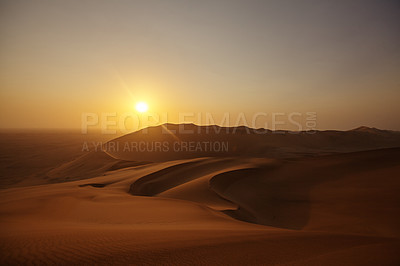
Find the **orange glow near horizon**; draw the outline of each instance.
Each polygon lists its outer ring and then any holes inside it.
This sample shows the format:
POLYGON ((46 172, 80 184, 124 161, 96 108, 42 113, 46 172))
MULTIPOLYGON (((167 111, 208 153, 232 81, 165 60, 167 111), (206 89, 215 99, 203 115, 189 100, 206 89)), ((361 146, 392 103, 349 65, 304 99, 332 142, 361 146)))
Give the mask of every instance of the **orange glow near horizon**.
POLYGON ((175 1, 113 1, 21 1, 5 1, 1 6, 0 33, 6 37, 0 48, 0 128, 80 128, 82 113, 112 113, 143 112, 134 108, 137 100, 144 100, 154 114, 168 113, 168 122, 179 123, 179 113, 211 113, 219 122, 226 111, 237 117, 238 112, 250 117, 259 112, 271 113, 282 112, 316 112, 318 118, 317 129, 351 129, 362 125, 385 129, 400 130, 398 115, 400 111, 399 66, 400 38, 398 32, 398 17, 393 3, 369 3, 349 5, 345 2, 313 4, 295 1, 290 5, 276 1, 220 1, 211 5, 205 1, 190 1, 184 6, 175 1), (327 9, 331 16, 326 20, 327 9))

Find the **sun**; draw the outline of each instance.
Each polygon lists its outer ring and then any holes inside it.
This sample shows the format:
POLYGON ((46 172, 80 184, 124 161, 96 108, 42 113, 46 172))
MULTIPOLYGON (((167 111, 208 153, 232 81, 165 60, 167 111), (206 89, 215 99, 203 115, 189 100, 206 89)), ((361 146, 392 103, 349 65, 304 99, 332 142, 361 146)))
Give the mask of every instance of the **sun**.
POLYGON ((138 112, 142 113, 147 111, 148 110, 148 106, 147 103, 143 102, 138 102, 135 107, 138 112))

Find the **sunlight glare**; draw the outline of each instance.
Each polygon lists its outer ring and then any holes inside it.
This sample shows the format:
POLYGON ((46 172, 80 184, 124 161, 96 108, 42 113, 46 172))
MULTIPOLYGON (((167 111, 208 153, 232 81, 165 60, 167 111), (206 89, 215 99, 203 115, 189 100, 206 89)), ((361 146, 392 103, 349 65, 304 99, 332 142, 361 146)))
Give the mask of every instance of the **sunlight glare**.
POLYGON ((136 105, 136 110, 141 113, 146 112, 148 110, 148 106, 147 103, 143 102, 138 102, 136 105))

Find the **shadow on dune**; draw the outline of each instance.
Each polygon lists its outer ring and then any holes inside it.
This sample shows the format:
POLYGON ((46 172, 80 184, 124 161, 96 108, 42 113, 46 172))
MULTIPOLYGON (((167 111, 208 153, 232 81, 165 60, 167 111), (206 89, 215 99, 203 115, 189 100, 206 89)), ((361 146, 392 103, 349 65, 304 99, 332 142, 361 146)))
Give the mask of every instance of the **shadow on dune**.
POLYGON ((240 159, 224 158, 202 158, 194 161, 184 162, 165 168, 139 178, 130 186, 129 193, 138 196, 158 196, 162 193, 179 187, 180 195, 179 199, 194 201, 213 208, 205 198, 209 198, 210 193, 229 202, 238 209, 218 209, 235 219, 258 224, 290 229, 303 229, 322 230, 327 229, 352 231, 357 230, 372 232, 396 230, 392 224, 394 220, 400 222, 399 215, 387 211, 388 206, 394 206, 400 197, 395 189, 399 181, 397 177, 400 165, 400 148, 387 149, 298 159, 259 161, 255 158, 240 159), (190 197, 189 193, 197 193, 199 197, 190 197), (204 180, 205 183, 198 182, 194 180, 204 180), (189 192, 183 193, 186 188, 189 192))
POLYGON ((224 213, 236 219, 252 223, 284 228, 297 229, 303 228, 307 223, 309 216, 309 196, 308 189, 295 189, 289 184, 280 180, 274 180, 273 176, 273 172, 278 171, 280 166, 276 165, 270 167, 241 169, 222 173, 215 176, 210 180, 210 186, 217 194, 239 206, 237 210, 225 210, 224 213))
POLYGON ((108 185, 110 184, 96 183, 89 183, 87 184, 82 184, 78 186, 80 187, 84 187, 91 186, 97 188, 103 188, 108 185))
POLYGON ((234 160, 230 158, 202 158, 202 159, 191 161, 168 167, 142 177, 133 183, 128 191, 133 195, 144 196, 154 196, 169 189, 190 181, 221 168, 236 164, 234 160))
MULTIPOLYGON (((313 218, 311 211, 329 214, 333 219, 354 220, 368 225, 375 216, 384 224, 394 219, 399 219, 398 215, 389 213, 384 210, 398 201, 399 196, 393 193, 393 186, 399 183, 396 177, 396 172, 400 164, 400 148, 387 149, 336 155, 318 157, 285 162, 281 165, 275 165, 267 167, 251 168, 225 172, 214 176, 210 181, 210 187, 222 197, 238 205, 238 210, 227 210, 223 212, 232 217, 243 221, 283 228, 294 229, 303 229, 313 218)), ((323 222, 329 224, 329 219, 323 222)))

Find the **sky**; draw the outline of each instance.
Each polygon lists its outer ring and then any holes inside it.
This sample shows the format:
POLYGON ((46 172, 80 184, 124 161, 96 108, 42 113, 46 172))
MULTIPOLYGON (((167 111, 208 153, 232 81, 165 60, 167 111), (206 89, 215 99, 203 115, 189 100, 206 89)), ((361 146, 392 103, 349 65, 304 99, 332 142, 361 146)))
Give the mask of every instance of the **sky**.
MULTIPOLYGON (((400 15, 400 2, 385 0, 331 0, 294 1, 223 0, 203 1, 185 0, 115 0, 111 1, 97 0, 62 1, 52 0, 0 0, 0 128, 79 128, 82 124, 82 116, 87 113, 99 115, 116 113, 119 121, 122 114, 135 113, 134 106, 139 100, 149 104, 149 112, 167 115, 167 122, 179 122, 179 114, 187 114, 185 122, 208 123, 204 119, 207 113, 212 115, 216 124, 221 124, 225 114, 229 113, 230 125, 251 123, 255 113, 267 114, 255 122, 255 127, 271 127, 273 114, 279 113, 285 120, 294 111, 303 126, 309 112, 317 114, 316 128, 348 130, 362 125, 400 131, 400 15), (237 119, 242 113, 246 119, 237 119)), ((290 129, 292 125, 286 123, 279 127, 290 129)))

